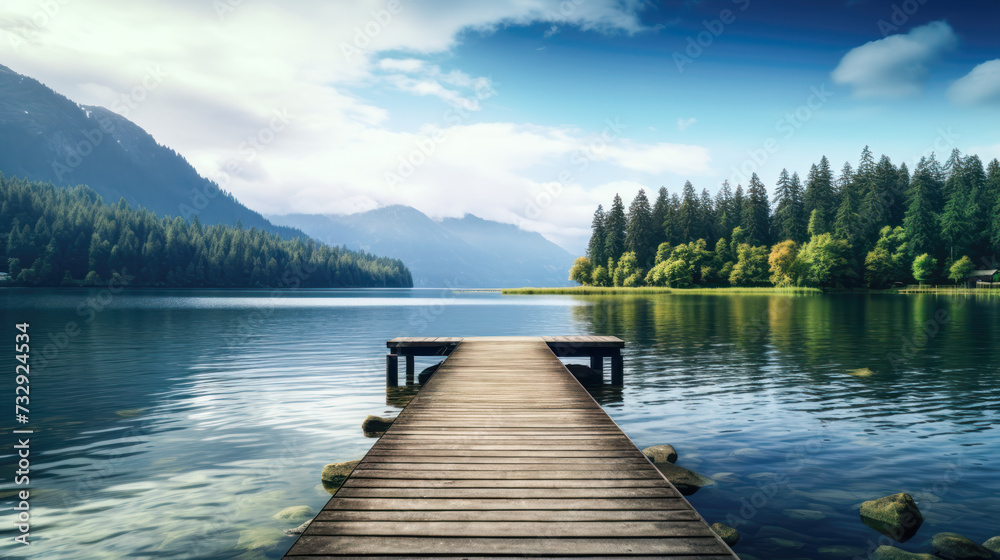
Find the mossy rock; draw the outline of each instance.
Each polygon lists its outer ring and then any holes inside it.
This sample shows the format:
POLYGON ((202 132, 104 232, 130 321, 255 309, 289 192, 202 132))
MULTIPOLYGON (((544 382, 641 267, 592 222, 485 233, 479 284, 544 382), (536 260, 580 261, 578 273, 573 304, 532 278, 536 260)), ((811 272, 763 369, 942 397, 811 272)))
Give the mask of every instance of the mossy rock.
POLYGON ((324 467, 321 473, 321 480, 324 484, 324 487, 329 491, 331 487, 335 488, 339 488, 358 464, 360 463, 360 459, 346 462, 329 464, 324 467))
POLYGON ((283 531, 286 536, 296 536, 301 534, 307 529, 309 525, 312 521, 312 518, 304 522, 298 526, 294 528, 286 529, 283 531))
POLYGON ((270 548, 276 545, 285 538, 285 533, 278 528, 254 528, 241 531, 236 548, 242 550, 254 550, 270 548))
POLYGON ((899 542, 904 542, 908 540, 917 532, 924 520, 912 497, 904 492, 861 503, 860 516, 864 524, 899 542))
POLYGON ((989 550, 962 536, 956 533, 950 532, 942 532, 934 535, 931 544, 934 554, 942 558, 949 560, 969 560, 982 559, 987 560, 993 558, 993 553, 989 550))
POLYGON ((651 446, 642 450, 642 453, 654 463, 674 463, 677 461, 678 455, 674 447, 668 444, 663 444, 659 445, 651 446))
POLYGON ((990 550, 1000 556, 1000 536, 994 536, 983 543, 982 546, 987 549, 990 550))
POLYGON ((883 545, 877 548, 871 556, 872 560, 941 560, 931 554, 919 553, 912 553, 895 547, 883 545))
POLYGON ((300 506, 294 506, 288 507, 275 514, 272 518, 279 520, 290 520, 295 521, 310 518, 315 515, 315 511, 309 505, 304 505, 300 506))
POLYGON ((382 434, 392 425, 394 418, 374 416, 375 415, 368 415, 362 423, 362 428, 366 436, 370 437, 373 435, 377 436, 382 434))
POLYGON ((865 378, 870 377, 874 375, 874 371, 869 368, 860 368, 848 372, 848 375, 855 377, 861 378, 865 378))
POLYGON ((667 479, 685 496, 693 494, 701 488, 708 486, 715 485, 715 481, 672 463, 653 463, 667 479))
POLYGON ((740 533, 733 527, 720 523, 715 523, 711 525, 712 531, 716 533, 727 545, 731 547, 737 544, 741 537, 740 533))

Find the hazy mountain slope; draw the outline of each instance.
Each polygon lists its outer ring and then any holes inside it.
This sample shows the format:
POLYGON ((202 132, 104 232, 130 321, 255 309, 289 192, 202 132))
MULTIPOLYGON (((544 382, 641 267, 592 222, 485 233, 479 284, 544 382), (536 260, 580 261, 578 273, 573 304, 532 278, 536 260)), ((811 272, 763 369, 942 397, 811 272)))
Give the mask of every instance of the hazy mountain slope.
POLYGON ((298 235, 296 231, 271 225, 260 214, 245 207, 228 194, 220 193, 200 210, 192 200, 191 190, 216 192, 208 180, 200 176, 186 160, 172 149, 159 145, 151 135, 127 119, 105 108, 78 105, 32 78, 20 75, 0 64, 0 172, 63 186, 85 184, 96 190, 110 204, 124 197, 130 205, 139 205, 162 215, 183 215, 182 204, 196 212, 204 224, 224 223, 234 225, 240 220, 247 228, 256 227, 291 237, 298 235))
POLYGON ((568 270, 573 260, 572 255, 536 233, 522 231, 515 226, 486 220, 473 216, 436 222, 413 208, 397 205, 352 215, 303 215, 267 216, 274 223, 299 228, 319 240, 401 259, 412 272, 414 285, 420 287, 509 287, 516 286, 567 285, 568 270))

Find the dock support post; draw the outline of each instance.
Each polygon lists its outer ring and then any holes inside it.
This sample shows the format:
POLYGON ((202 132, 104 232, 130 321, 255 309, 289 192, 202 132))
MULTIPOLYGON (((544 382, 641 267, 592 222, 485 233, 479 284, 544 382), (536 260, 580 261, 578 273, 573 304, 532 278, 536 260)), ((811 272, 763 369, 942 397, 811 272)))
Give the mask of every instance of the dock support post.
POLYGON ((603 375, 603 361, 604 363, 603 357, 599 356, 590 356, 590 368, 603 375))
POLYGON ((398 355, 394 354, 386 354, 386 387, 398 387, 398 355))
POLYGON ((411 386, 414 382, 415 362, 414 356, 410 355, 405 355, 405 368, 406 384, 411 386))
POLYGON ((620 352, 611 357, 612 381, 612 385, 617 386, 623 386, 623 357, 620 352))

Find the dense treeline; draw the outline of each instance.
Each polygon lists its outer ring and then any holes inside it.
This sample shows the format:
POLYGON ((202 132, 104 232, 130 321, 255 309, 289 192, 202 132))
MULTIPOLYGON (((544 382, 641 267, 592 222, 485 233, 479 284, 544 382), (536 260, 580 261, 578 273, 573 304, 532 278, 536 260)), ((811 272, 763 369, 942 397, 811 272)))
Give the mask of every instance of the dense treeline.
POLYGON ((402 262, 300 239, 286 240, 262 230, 222 225, 203 226, 196 217, 191 223, 180 217, 163 218, 146 209, 129 207, 123 199, 114 205, 105 204, 97 193, 88 187, 60 188, 47 184, 0 176, 0 230, 7 237, 0 245, 0 266, 6 265, 12 283, 26 286, 95 285, 117 278, 136 286, 206 287, 412 287, 411 274, 402 262))
POLYGON ((1000 243, 1000 163, 995 158, 986 167, 977 155, 963 156, 956 148, 943 166, 933 154, 920 160, 912 176, 905 163, 897 167, 884 155, 877 161, 866 145, 856 169, 847 162, 836 177, 826 156, 810 168, 804 183, 797 173, 781 172, 775 185, 773 204, 761 179, 753 173, 746 190, 724 182, 714 198, 704 188, 699 195, 688 181, 679 195, 662 187, 652 205, 641 189, 627 210, 617 194, 609 211, 599 206, 594 216, 587 256, 578 258, 570 273, 571 280, 590 285, 687 287, 691 285, 859 287, 883 288, 898 282, 962 281, 975 268, 997 268, 996 256, 1000 243))

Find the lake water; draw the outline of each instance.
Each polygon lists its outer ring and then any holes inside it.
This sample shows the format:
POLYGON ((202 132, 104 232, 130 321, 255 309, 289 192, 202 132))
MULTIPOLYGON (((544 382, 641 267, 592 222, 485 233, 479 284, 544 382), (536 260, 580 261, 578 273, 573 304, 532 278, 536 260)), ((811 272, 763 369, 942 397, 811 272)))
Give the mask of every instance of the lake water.
MULTIPOLYGON (((401 409, 386 402, 384 374, 385 341, 395 336, 448 336, 584 334, 617 335, 626 340, 624 389, 597 395, 605 409, 638 446, 673 443, 684 467, 719 480, 688 498, 707 520, 735 523, 744 538, 733 550, 749 558, 851 558, 884 539, 859 521, 859 502, 902 491, 913 494, 926 520, 918 534, 901 548, 925 551, 934 532, 954 531, 980 542, 1000 532, 1000 439, 996 427, 1000 406, 1000 300, 965 296, 850 294, 798 296, 705 295, 624 297, 510 296, 488 293, 455 294, 444 290, 358 290, 285 292, 125 290, 120 293, 67 290, 0 290, 3 358, 13 372, 15 323, 31 323, 31 547, 13 545, 14 438, 14 375, 5 382, 9 409, 0 422, 6 442, 1 459, 4 555, 42 559, 165 558, 280 558, 293 541, 280 532, 299 523, 271 519, 286 506, 308 505, 318 510, 330 498, 318 481, 323 464, 360 458, 375 440, 364 437, 359 424, 367 414, 394 415, 401 409), (861 367, 873 370, 870 378, 848 375, 861 367)), ((418 369, 434 362, 418 358, 418 369)))

